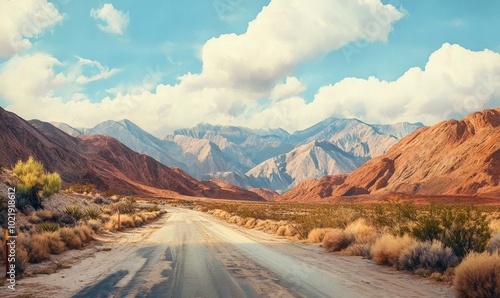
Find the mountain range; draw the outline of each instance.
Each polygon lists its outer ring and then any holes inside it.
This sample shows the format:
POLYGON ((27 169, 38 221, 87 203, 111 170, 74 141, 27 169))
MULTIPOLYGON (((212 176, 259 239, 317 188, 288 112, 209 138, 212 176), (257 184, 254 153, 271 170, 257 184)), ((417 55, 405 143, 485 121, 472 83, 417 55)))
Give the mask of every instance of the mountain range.
MULTIPOLYGON (((93 132, 114 130, 129 138, 129 143, 138 146, 149 143, 148 149, 167 160, 173 157, 168 154, 189 152, 200 161, 211 160, 204 165, 216 168, 215 174, 228 180, 238 180, 240 184, 265 183, 277 189, 288 184, 296 186, 281 196, 274 190, 263 188, 245 189, 220 180, 199 181, 181 169, 168 167, 148 155, 137 153, 113 137, 88 132, 66 126, 65 130, 77 136, 71 136, 51 124, 36 120, 26 121, 14 114, 0 108, 0 164, 10 168, 18 161, 33 156, 44 164, 48 171, 58 171, 66 184, 89 182, 101 190, 111 190, 117 193, 167 196, 179 194, 189 196, 235 199, 287 201, 328 201, 340 198, 344 200, 387 197, 391 195, 458 198, 462 197, 498 199, 500 195, 500 108, 485 110, 471 114, 462 119, 444 121, 435 125, 418 129, 392 145, 388 145, 390 141, 411 131, 415 126, 406 124, 390 125, 369 125, 354 119, 328 119, 306 130, 290 134, 282 130, 252 130, 243 128, 215 126, 203 124, 191 129, 179 130, 161 140, 145 132, 129 121, 108 121, 93 128, 93 132), (261 146, 246 159, 237 160, 255 162, 274 150, 278 152, 291 145, 290 150, 263 161, 243 174, 218 168, 222 162, 237 164, 230 159, 217 159, 251 152, 249 139, 257 140, 261 146), (346 173, 326 175, 332 168, 346 173), (387 146, 386 153, 380 153, 381 145, 387 146), (371 143, 377 137, 382 144, 371 143), (350 167, 358 168, 347 174, 350 167), (321 178, 307 178, 316 175, 321 178)), ((183 161, 173 160, 186 166, 183 161)))
POLYGON ((231 183, 246 188, 268 188, 283 192, 305 179, 321 177, 327 175, 352 172, 368 160, 385 152, 402 137, 422 127, 421 123, 401 123, 393 125, 371 125, 355 119, 343 119, 329 118, 309 128, 290 134, 282 129, 251 129, 242 127, 200 124, 192 128, 180 129, 162 138, 155 137, 128 120, 116 121, 105 121, 90 129, 77 129, 63 123, 52 123, 68 134, 76 136, 99 134, 113 137, 137 152, 148 155, 167 166, 178 167, 197 179, 215 179, 231 183))
POLYGON ((329 198, 365 195, 384 195, 397 193, 413 195, 431 196, 440 195, 458 196, 467 195, 471 196, 500 197, 500 108, 473 113, 460 120, 452 120, 444 121, 433 126, 420 129, 404 138, 382 155, 372 159, 350 174, 325 176, 320 179, 310 179, 303 181, 279 199, 286 201, 321 201, 329 198))
POLYGON ((131 194, 169 196, 175 194, 215 198, 258 200, 263 201, 262 197, 253 192, 219 181, 198 181, 179 169, 169 167, 146 155, 137 153, 112 137, 101 135, 89 135, 74 137, 67 134, 48 123, 36 120, 28 122, 14 114, 0 108, 0 161, 3 166, 12 167, 19 160, 25 160, 31 156, 43 163, 48 171, 55 171, 59 173, 65 185, 88 182, 93 184, 100 190, 109 190, 121 194, 131 194))

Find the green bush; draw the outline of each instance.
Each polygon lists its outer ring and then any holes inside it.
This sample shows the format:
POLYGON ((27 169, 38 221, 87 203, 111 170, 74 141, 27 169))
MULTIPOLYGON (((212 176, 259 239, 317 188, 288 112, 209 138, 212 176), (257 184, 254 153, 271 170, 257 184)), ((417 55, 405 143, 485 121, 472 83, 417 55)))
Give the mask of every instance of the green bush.
POLYGON ((70 205, 65 207, 64 212, 72 217, 77 221, 83 217, 83 214, 79 206, 74 205, 70 205))
POLYGON ((134 214, 136 209, 137 205, 133 200, 127 199, 127 200, 114 204, 112 207, 113 210, 122 214, 134 214))
POLYGON ((62 181, 58 173, 47 173, 44 169, 44 165, 37 161, 32 157, 30 157, 26 162, 18 161, 14 168, 13 172, 20 182, 16 187, 19 198, 17 199, 19 209, 24 210, 30 206, 36 209, 42 209, 42 199, 52 194, 56 193, 61 189, 62 181))
POLYGON ((43 232, 53 232, 57 231, 60 227, 59 224, 52 222, 44 222, 39 224, 38 223, 37 228, 38 232, 42 233, 43 232))
POLYGON ((97 219, 101 213, 101 211, 98 207, 92 206, 84 210, 84 212, 83 212, 85 217, 91 219, 97 219))
POLYGON ((476 209, 472 207, 464 207, 460 208, 446 208, 443 214, 443 222, 442 220, 443 230, 441 240, 446 247, 451 247, 457 256, 462 257, 473 251, 478 252, 484 252, 486 249, 491 236, 491 232, 489 226, 489 221, 486 216, 476 209))

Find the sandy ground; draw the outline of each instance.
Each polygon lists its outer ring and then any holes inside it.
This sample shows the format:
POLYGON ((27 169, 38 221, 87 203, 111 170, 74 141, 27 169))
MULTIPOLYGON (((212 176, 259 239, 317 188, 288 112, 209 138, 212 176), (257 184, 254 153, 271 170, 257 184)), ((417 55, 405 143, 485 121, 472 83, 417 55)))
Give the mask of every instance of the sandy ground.
POLYGON ((112 241, 107 236, 101 249, 90 257, 82 260, 71 267, 50 275, 41 275, 20 280, 16 292, 3 294, 5 289, 0 290, 2 297, 13 297, 17 295, 25 295, 31 297, 263 297, 454 297, 451 287, 432 283, 358 257, 347 257, 326 253, 318 246, 299 243, 292 243, 257 230, 250 230, 221 221, 206 214, 190 210, 168 207, 169 214, 153 224, 124 233, 112 241))

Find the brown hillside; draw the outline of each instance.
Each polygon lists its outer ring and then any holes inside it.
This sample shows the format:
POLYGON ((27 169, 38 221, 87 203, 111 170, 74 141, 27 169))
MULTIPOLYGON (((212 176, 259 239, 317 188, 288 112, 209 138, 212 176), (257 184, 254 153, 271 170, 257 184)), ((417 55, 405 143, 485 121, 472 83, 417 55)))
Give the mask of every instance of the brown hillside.
POLYGON ((0 108, 0 161, 4 166, 11 167, 20 159, 25 160, 31 155, 44 164, 48 171, 58 171, 66 185, 79 182, 89 182, 95 184, 99 190, 109 190, 122 194, 132 194, 153 195, 168 190, 182 195, 214 197, 218 198, 264 200, 254 193, 245 190, 227 187, 227 189, 210 182, 201 182, 191 177, 181 170, 170 168, 145 155, 133 151, 114 138, 98 135, 73 138, 50 124, 35 120, 29 123, 15 115, 0 108))
POLYGON ((284 195, 283 200, 320 200, 326 197, 354 196, 358 195, 371 194, 401 193, 415 195, 475 195, 500 196, 500 109, 491 109, 472 114, 460 120, 451 120, 442 122, 430 127, 423 128, 404 138, 385 154, 369 161, 352 173, 350 173, 341 184, 338 176, 334 176, 299 185, 284 195), (328 179, 335 180, 328 183, 328 179))

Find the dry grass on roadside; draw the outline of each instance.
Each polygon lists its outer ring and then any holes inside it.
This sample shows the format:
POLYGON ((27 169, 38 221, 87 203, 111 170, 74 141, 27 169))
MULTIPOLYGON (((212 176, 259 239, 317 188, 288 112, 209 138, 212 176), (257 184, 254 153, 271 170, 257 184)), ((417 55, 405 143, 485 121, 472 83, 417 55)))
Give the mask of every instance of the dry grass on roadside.
POLYGON ((323 245, 324 249, 328 252, 333 252, 340 251, 345 249, 355 241, 355 236, 351 233, 347 232, 344 230, 337 228, 327 233, 324 237, 323 241, 323 245))
POLYGON ((29 246, 29 261, 33 263, 38 263, 48 259, 50 256, 50 249, 48 243, 48 237, 45 236, 47 235, 41 234, 35 234, 30 237, 29 246))
POLYGON ((376 241, 372 247, 371 250, 372 257, 375 262, 382 265, 390 265, 397 266, 401 252, 405 249, 416 242, 411 237, 405 234, 403 237, 394 236, 390 234, 385 234, 376 241))
POLYGON ((459 259, 454 253, 452 249, 444 246, 440 241, 435 240, 435 241, 418 242, 413 244, 401 251, 397 266, 398 269, 402 269, 418 273, 422 275, 429 275, 434 272, 438 272, 443 273, 450 268, 455 266, 459 263, 459 259))
POLYGON ((500 254, 478 253, 473 252, 466 256, 459 266, 455 270, 454 286, 457 297, 461 298, 472 297, 500 297, 500 254))
POLYGON ((333 230, 332 228, 315 228, 309 232, 308 239, 307 237, 308 242, 313 243, 322 243, 324 238, 327 233, 333 230))
POLYGON ((67 248, 72 249, 80 249, 83 245, 82 240, 78 234, 71 228, 70 228, 64 227, 66 228, 61 228, 59 231, 60 236, 62 240, 65 244, 67 248))

